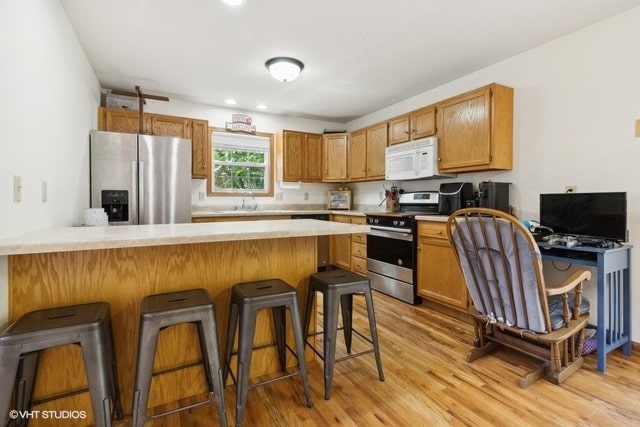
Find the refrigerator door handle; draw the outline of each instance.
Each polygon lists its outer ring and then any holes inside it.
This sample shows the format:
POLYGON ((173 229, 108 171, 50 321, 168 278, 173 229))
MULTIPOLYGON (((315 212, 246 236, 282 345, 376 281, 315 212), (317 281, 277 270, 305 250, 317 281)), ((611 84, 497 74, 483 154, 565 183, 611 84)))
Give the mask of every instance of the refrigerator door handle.
POLYGON ((130 203, 131 207, 130 214, 132 224, 138 224, 138 199, 139 201, 138 195, 136 191, 138 180, 138 162, 134 160, 135 161, 131 161, 131 187, 132 191, 130 197, 130 203))
POLYGON ((145 163, 143 160, 139 160, 138 198, 139 202, 139 208, 138 210, 139 214, 139 218, 137 224, 148 223, 146 218, 146 214, 145 209, 146 209, 145 188, 145 181, 146 177, 145 172, 145 163))

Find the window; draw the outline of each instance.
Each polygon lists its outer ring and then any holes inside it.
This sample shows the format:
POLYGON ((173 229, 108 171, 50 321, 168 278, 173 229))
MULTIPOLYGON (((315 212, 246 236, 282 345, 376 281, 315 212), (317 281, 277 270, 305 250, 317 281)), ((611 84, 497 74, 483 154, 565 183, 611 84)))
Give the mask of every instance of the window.
POLYGON ((246 134, 214 131, 212 135, 212 168, 210 176, 210 195, 240 195, 250 190, 255 196, 273 196, 273 159, 273 136, 269 134, 250 135, 246 134))

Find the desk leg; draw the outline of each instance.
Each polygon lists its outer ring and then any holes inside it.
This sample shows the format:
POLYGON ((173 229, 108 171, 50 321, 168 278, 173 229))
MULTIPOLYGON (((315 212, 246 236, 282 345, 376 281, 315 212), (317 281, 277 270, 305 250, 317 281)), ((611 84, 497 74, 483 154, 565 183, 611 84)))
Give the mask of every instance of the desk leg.
POLYGON ((623 354, 627 356, 631 355, 631 315, 630 292, 630 251, 627 247, 626 250, 608 251, 598 254, 597 267, 597 293, 598 297, 597 334, 597 369, 603 373, 606 369, 606 355, 615 348, 622 347, 623 354))

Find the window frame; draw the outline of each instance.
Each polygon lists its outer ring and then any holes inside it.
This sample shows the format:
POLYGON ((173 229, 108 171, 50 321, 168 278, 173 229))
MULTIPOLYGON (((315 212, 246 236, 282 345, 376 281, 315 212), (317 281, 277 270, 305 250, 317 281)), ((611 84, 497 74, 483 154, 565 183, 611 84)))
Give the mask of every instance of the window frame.
POLYGON ((262 132, 248 133, 244 134, 248 136, 255 136, 268 138, 268 152, 269 158, 265 180, 268 180, 269 184, 268 191, 262 192, 256 192, 252 189, 233 191, 215 191, 214 186, 214 179, 213 175, 214 165, 213 158, 215 150, 214 143, 214 133, 241 134, 243 132, 233 132, 229 131, 224 128, 214 127, 209 127, 209 146, 210 150, 209 159, 207 163, 207 177, 208 181, 207 190, 207 195, 217 197, 233 197, 244 196, 247 191, 251 191, 254 197, 273 197, 274 193, 275 181, 274 179, 276 163, 274 146, 275 142, 274 134, 262 132))

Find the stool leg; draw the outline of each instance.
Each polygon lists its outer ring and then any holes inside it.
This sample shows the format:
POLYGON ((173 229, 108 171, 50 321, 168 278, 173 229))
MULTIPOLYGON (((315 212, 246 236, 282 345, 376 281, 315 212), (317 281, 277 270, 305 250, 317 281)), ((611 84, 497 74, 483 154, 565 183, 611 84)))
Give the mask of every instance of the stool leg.
POLYGON ((251 359, 254 339, 256 319, 257 312, 254 308, 243 305, 239 321, 238 354, 237 392, 236 399, 236 426, 241 426, 248 393, 250 388, 249 379, 251 364, 251 359))
POLYGON ((352 320, 353 294, 345 294, 340 297, 343 325, 343 330, 345 339, 346 349, 347 353, 351 354, 352 334, 352 320))
POLYGON ((17 373, 20 362, 20 352, 19 348, 11 346, 7 346, 5 347, 0 347, 0 378, 2 378, 2 384, 0 387, 0 418, 0 422, 4 423, 5 419, 4 418, 8 413, 17 373))
POLYGON ((379 344, 374 310, 372 294, 370 287, 364 291, 366 301, 368 317, 371 335, 377 367, 379 379, 380 381, 384 381, 384 377, 382 365, 379 348, 379 344))
MULTIPOLYGON (((39 351, 35 351, 21 356, 20 359, 16 381, 16 396, 15 409, 21 412, 30 410, 34 387, 37 374, 39 355, 39 351)), ((28 422, 28 418, 19 418, 15 423, 15 427, 19 427, 26 426, 28 422)))
POLYGON ((305 348, 304 339, 299 313, 298 304, 296 295, 291 303, 290 312, 296 344, 296 352, 299 368, 299 372, 303 385, 306 403, 306 406, 310 408, 313 404, 310 393, 310 388, 308 380, 308 376, 304 351, 305 348))
POLYGON ((272 310, 273 322, 275 331, 276 343, 281 372, 286 372, 286 306, 280 306, 278 307, 273 307, 272 310))
POLYGON ((198 322, 198 326, 202 355, 206 374, 209 385, 209 389, 213 390, 215 402, 217 407, 220 426, 227 426, 226 410, 223 397, 224 392, 224 388, 220 363, 220 358, 215 319, 215 315, 212 310, 202 322, 198 322))
POLYGON ((110 389, 111 397, 114 404, 115 414, 115 418, 121 420, 124 416, 120 395, 119 384, 116 360, 113 337, 111 322, 108 320, 106 331, 108 335, 107 338, 107 361, 109 365, 110 389))
POLYGON ((230 305, 227 331, 227 335, 224 361, 222 369, 223 369, 223 384, 226 384, 230 368, 231 358, 237 328, 238 320, 238 304, 232 301, 230 305))
POLYGON ((103 328, 91 333, 80 335, 80 343, 89 387, 89 391, 91 399, 95 425, 99 427, 109 427, 111 423, 110 392, 110 385, 111 381, 108 374, 109 370, 108 368, 110 361, 107 361, 107 356, 108 350, 103 348, 101 344, 106 342, 106 334, 103 328))
POLYGON ((155 356, 157 345, 159 326, 154 320, 141 320, 138 344, 138 351, 136 367, 135 387, 134 391, 132 417, 132 427, 141 427, 145 424, 147 406, 155 356))
POLYGON ((338 322, 338 305, 340 302, 335 299, 340 297, 334 292, 329 291, 324 294, 323 309, 324 347, 324 372, 325 400, 329 400, 332 384, 333 373, 335 361, 336 345, 338 322))
POLYGON ((306 305, 305 313, 304 332, 303 330, 304 335, 305 343, 309 334, 310 325, 313 312, 313 308, 315 296, 315 292, 310 285, 308 291, 306 305))

